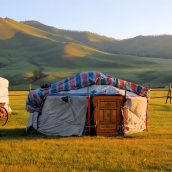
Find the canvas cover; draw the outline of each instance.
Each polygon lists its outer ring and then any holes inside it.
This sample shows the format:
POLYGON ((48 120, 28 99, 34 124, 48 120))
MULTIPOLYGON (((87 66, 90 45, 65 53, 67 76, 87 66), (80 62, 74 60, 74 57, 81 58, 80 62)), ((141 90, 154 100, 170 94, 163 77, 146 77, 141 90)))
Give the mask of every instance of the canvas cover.
POLYGON ((4 87, 0 87, 0 103, 7 103, 8 105, 9 101, 8 90, 8 88, 4 87))
POLYGON ((83 96, 74 96, 70 97, 58 96, 48 96, 46 99, 45 103, 42 110, 42 114, 38 117, 38 112, 31 113, 28 121, 27 128, 28 130, 31 126, 32 127, 41 133, 50 136, 81 136, 83 133, 86 119, 87 107, 87 97, 83 96))
POLYGON ((51 84, 50 88, 46 89, 39 89, 31 91, 28 96, 26 103, 26 110, 29 112, 35 112, 35 111, 39 112, 41 109, 45 98, 49 95, 55 94, 64 91, 76 90, 94 85, 110 85, 123 90, 126 88, 126 90, 136 94, 140 96, 147 96, 148 89, 144 87, 131 82, 127 82, 127 81, 114 78, 112 76, 98 72, 84 72, 77 74, 65 79, 53 84, 51 84))
POLYGON ((4 106, 8 112, 9 113, 13 112, 12 111, 9 105, 9 97, 8 93, 9 81, 7 79, 0 77, 0 103, 4 103, 5 105, 4 106))
POLYGON ((7 88, 9 87, 9 81, 7 79, 0 77, 0 87, 7 88))
MULTIPOLYGON (((126 101, 124 107, 122 107, 121 111, 122 111, 124 122, 124 133, 129 134, 141 132, 147 129, 147 113, 148 101, 147 97, 142 97, 137 95, 137 94, 127 91, 126 94, 126 101)), ((125 91, 121 89, 116 88, 114 89, 118 90, 119 94, 124 96, 125 95, 125 91)))
POLYGON ((121 110, 123 110, 124 128, 124 133, 130 134, 135 133, 141 132, 147 129, 147 99, 144 97, 128 97, 125 104, 124 108, 121 110), (124 112, 125 110, 125 114, 124 112))

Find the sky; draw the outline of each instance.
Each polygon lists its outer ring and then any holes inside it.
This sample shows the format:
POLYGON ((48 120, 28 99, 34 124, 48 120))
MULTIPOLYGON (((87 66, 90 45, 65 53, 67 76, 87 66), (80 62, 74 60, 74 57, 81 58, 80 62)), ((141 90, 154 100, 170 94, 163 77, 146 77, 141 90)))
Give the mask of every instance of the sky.
POLYGON ((83 31, 88 31, 115 38, 120 39, 131 38, 140 35, 157 35, 168 34, 172 35, 172 0, 0 0, 0 17, 8 17, 18 21, 35 20, 45 24, 59 28, 64 29, 83 31))

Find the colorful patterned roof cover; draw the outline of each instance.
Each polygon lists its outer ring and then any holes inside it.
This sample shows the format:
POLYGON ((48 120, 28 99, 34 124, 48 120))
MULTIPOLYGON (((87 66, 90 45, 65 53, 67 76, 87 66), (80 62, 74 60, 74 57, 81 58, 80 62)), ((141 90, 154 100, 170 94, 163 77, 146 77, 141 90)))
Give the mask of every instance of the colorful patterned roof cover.
POLYGON ((35 90, 30 91, 30 92, 26 101, 26 110, 30 112, 32 112, 37 111, 37 112, 41 111, 45 98, 49 95, 55 94, 60 92, 62 91, 66 91, 75 90, 93 85, 111 85, 113 86, 124 90, 126 87, 126 90, 137 94, 137 95, 146 97, 147 96, 148 88, 141 86, 131 82, 127 82, 127 81, 114 78, 112 76, 98 72, 94 72, 90 71, 88 72, 83 72, 72 76, 53 84, 48 88, 44 89, 40 88, 35 90))

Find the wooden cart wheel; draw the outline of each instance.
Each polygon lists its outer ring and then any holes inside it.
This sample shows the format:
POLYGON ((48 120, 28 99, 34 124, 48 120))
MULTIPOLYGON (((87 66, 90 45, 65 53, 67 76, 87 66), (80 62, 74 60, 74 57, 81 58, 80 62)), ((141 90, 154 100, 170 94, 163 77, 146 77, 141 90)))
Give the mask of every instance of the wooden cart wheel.
POLYGON ((7 123, 8 119, 8 114, 7 110, 3 107, 0 107, 0 126, 3 126, 7 123))

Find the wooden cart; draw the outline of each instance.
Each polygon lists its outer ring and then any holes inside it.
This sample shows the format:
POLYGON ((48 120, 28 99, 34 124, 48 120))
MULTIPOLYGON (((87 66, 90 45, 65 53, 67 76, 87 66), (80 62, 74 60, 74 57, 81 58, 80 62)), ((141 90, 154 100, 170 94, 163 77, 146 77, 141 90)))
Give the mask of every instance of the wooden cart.
POLYGON ((0 126, 3 126, 7 123, 8 119, 8 112, 6 108, 5 107, 5 103, 0 103, 0 126))

